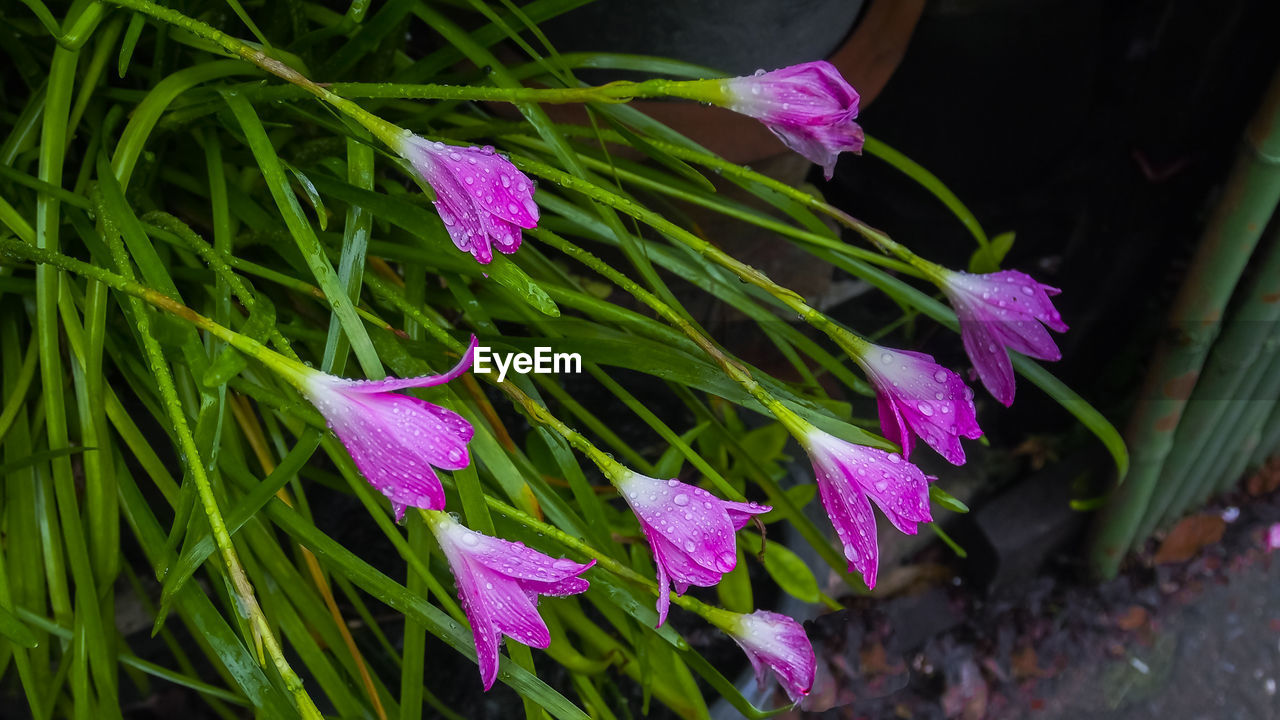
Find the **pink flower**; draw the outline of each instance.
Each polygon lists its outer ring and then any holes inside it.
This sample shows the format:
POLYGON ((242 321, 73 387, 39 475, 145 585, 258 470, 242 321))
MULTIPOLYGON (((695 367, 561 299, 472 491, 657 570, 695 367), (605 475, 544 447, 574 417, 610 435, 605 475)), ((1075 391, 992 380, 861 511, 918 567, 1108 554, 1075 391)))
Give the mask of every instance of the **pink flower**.
POLYGON ((532 181, 492 147, 454 146, 432 141, 410 134, 405 136, 398 149, 425 181, 431 185, 436 195, 435 205, 454 244, 461 250, 471 253, 479 263, 486 264, 492 260, 492 246, 507 254, 515 252, 522 242, 521 228, 535 228, 539 220, 539 210, 533 199, 534 187, 532 181))
POLYGON ((502 634, 530 647, 545 648, 550 644, 549 632, 537 609, 538 595, 564 596, 582 593, 589 588, 588 580, 576 577, 594 565, 594 560, 584 565, 565 559, 555 559, 518 543, 494 538, 465 528, 442 511, 428 514, 428 521, 453 573, 462 605, 472 629, 483 686, 486 691, 494 684, 498 670, 499 645, 502 634))
POLYGON ((371 381, 348 380, 312 370, 301 381, 302 392, 320 411, 330 428, 347 449, 359 470, 370 483, 390 499, 398 522, 408 506, 440 510, 445 504, 444 490, 432 466, 453 471, 468 467, 469 457, 466 446, 473 433, 471 425, 457 413, 429 402, 393 391, 407 388, 436 386, 457 378, 470 368, 476 341, 473 335, 468 351, 454 368, 441 375, 371 381))
POLYGON ((946 276, 941 286, 959 317, 963 344, 983 383, 996 399, 1006 406, 1012 405, 1015 392, 1015 376, 1006 347, 1034 358, 1055 361, 1062 357, 1053 339, 1040 323, 1058 332, 1065 332, 1068 328, 1048 297, 1061 293, 1058 289, 1040 283, 1024 273, 1012 269, 989 274, 972 274, 964 272, 952 272, 946 276))
POLYGON ((1266 550, 1270 552, 1280 548, 1280 523, 1275 523, 1269 527, 1266 536, 1266 550))
POLYGON ((927 354, 886 348, 872 345, 859 360, 876 390, 881 428, 886 438, 901 445, 904 458, 909 457, 914 444, 914 436, 918 436, 950 462, 958 466, 965 462, 965 455, 959 437, 977 439, 983 434, 977 423, 972 390, 968 388, 957 374, 939 365, 927 354))
POLYGON ((727 502, 704 490, 672 479, 664 481, 631 472, 616 484, 637 517, 651 547, 657 569, 659 591, 657 606, 660 627, 665 621, 670 604, 669 583, 674 582, 678 594, 683 594, 690 584, 707 587, 717 584, 723 574, 734 570, 737 560, 734 532, 744 526, 752 516, 772 509, 755 503, 727 502))
POLYGON ((875 519, 868 498, 874 502, 897 529, 908 535, 916 535, 918 523, 931 521, 928 485, 930 478, 899 454, 846 442, 813 427, 801 440, 813 463, 821 500, 843 546, 850 571, 860 571, 869 589, 875 585, 878 566, 878 552, 875 519))
POLYGON ((758 610, 752 614, 737 615, 723 628, 745 651, 755 671, 758 684, 763 687, 766 681, 766 669, 772 670, 793 703, 797 703, 809 694, 814 682, 816 667, 816 655, 800 623, 787 616, 764 610, 758 610))
POLYGON ((788 147, 824 168, 825 178, 830 180, 839 153, 846 151, 860 153, 864 142, 863 130, 854 121, 858 113, 859 95, 829 62, 815 61, 767 72, 759 71, 754 75, 724 80, 723 88, 728 97, 727 107, 735 111, 760 120, 788 147))

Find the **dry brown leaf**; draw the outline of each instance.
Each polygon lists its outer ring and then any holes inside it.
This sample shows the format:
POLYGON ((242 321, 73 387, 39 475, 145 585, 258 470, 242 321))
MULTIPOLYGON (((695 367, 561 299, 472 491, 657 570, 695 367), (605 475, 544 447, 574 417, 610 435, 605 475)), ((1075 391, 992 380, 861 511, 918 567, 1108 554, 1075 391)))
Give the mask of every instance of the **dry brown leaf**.
POLYGON ((870 676, 892 674, 900 672, 905 668, 899 663, 890 664, 884 644, 876 642, 863 648, 859 654, 859 664, 863 673, 870 676))
POLYGON ((1203 548, 1219 541, 1222 537, 1226 524, 1219 514, 1202 514, 1184 518, 1171 530, 1155 554, 1154 561, 1158 565, 1184 562, 1191 559, 1203 548))
POLYGON ((1032 646, 1028 645, 1014 652, 1011 658, 1011 669, 1015 680, 1022 680, 1043 677, 1045 672, 1039 665, 1037 653, 1032 646))
POLYGON ((1245 485, 1246 491, 1250 496, 1257 497, 1269 494, 1280 488, 1280 455, 1272 458, 1261 468, 1246 480, 1245 485))
POLYGON ((1121 629, 1128 631, 1135 630, 1145 625, 1149 619, 1149 614, 1145 607, 1138 605, 1133 605, 1125 612, 1116 618, 1116 625, 1121 629))

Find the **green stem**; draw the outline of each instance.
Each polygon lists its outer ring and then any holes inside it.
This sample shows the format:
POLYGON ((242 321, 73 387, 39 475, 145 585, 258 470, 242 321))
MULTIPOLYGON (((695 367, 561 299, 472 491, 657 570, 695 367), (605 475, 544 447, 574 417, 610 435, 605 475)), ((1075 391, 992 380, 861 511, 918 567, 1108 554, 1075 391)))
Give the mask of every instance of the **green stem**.
POLYGON ((855 359, 865 352, 865 342, 831 320, 818 310, 810 306, 801 295, 772 281, 761 271, 740 261, 709 242, 634 201, 532 158, 512 155, 511 160, 518 168, 585 195, 636 219, 694 250, 704 257, 732 272, 742 280, 755 286, 771 295, 809 324, 826 334, 855 359))
MULTIPOLYGON (((216 545, 234 589, 239 611, 249 619, 256 641, 262 644, 295 700, 298 709, 304 718, 320 718, 319 711, 285 657, 283 649, 261 607, 230 537, 196 440, 182 407, 173 376, 160 345, 150 329, 150 317, 142 306, 144 301, 181 316, 177 309, 185 310, 193 324, 209 331, 237 347, 246 340, 277 359, 277 364, 265 363, 272 368, 292 361, 275 354, 259 344, 210 320, 163 294, 144 288, 152 296, 130 294, 133 313, 148 361, 188 470, 202 505, 216 545)), ((120 272, 116 277, 126 283, 134 282, 129 257, 119 232, 107 231, 108 247, 120 272)), ((105 286, 112 286, 105 279, 96 279, 105 286)))

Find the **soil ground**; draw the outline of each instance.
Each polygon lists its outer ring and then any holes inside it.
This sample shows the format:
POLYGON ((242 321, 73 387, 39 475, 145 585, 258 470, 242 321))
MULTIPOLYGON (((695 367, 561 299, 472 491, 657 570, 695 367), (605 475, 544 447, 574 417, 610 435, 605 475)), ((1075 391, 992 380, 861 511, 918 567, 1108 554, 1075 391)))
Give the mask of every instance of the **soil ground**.
POLYGON ((1102 584, 1070 581, 1075 569, 1061 564, 987 598, 938 560, 944 558, 931 548, 913 563, 920 579, 916 590, 817 618, 808 625, 825 672, 800 718, 986 718, 1218 720, 1259 720, 1280 717, 1280 556, 1267 550, 1267 531, 1280 520, 1280 462, 1279 458, 1232 493, 1161 535, 1130 560, 1120 577, 1102 584))

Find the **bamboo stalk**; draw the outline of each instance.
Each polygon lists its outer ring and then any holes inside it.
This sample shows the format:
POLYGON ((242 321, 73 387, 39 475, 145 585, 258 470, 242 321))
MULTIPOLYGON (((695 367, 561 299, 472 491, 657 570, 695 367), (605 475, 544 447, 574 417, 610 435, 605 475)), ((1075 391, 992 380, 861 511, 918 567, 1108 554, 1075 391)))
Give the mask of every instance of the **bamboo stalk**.
POLYGON ((1178 334, 1163 341, 1156 351, 1126 435, 1132 454, 1132 470, 1098 517, 1090 557, 1092 572, 1102 577, 1114 577, 1123 556, 1136 540, 1138 527, 1154 493, 1162 467, 1172 447, 1175 431, 1213 340, 1226 305, 1259 238, 1280 197, 1280 73, 1276 74, 1245 133, 1245 142, 1226 183, 1224 193, 1203 234, 1193 262, 1170 313, 1167 326, 1179 329, 1178 334))
MULTIPOLYGON (((1240 440, 1240 445, 1231 456, 1222 458, 1222 466, 1228 470, 1211 490, 1218 492, 1224 492, 1230 489, 1242 475, 1252 456, 1261 445, 1261 439, 1266 429, 1263 424, 1272 413, 1275 403, 1271 402, 1255 402, 1239 423, 1236 432, 1240 440)), ((1272 358, 1271 365, 1263 382, 1255 396, 1261 398, 1275 398, 1280 391, 1280 353, 1275 352, 1280 349, 1280 332, 1272 336, 1272 358)))
POLYGON ((1224 426, 1231 426, 1257 402, 1253 393, 1260 379, 1259 370, 1267 367, 1270 357, 1265 353, 1280 317, 1280 230, 1269 238, 1267 249, 1260 251, 1253 277, 1221 335, 1215 343, 1175 434, 1173 448, 1166 459, 1158 483, 1161 491, 1152 498, 1136 537, 1145 538, 1161 523, 1182 514, 1205 482, 1213 483, 1217 476, 1209 460, 1235 449, 1235 438, 1222 432, 1224 426))
MULTIPOLYGON (((1183 510, 1203 504, 1213 493, 1228 490, 1238 479, 1260 439, 1262 424, 1272 407, 1270 402, 1251 401, 1244 404, 1234 416, 1227 418, 1214 429, 1214 438, 1197 462, 1186 492, 1183 510)), ((1268 357, 1249 372, 1241 389, 1241 397, 1273 398, 1280 387, 1280 359, 1274 358, 1274 349, 1280 340, 1280 336, 1273 334, 1266 343, 1272 350, 1272 356, 1268 357)))
POLYGON ((1280 454, 1280 400, 1273 400, 1272 410, 1263 423, 1261 442, 1249 462, 1249 467, 1259 467, 1263 465, 1274 455, 1280 454))

